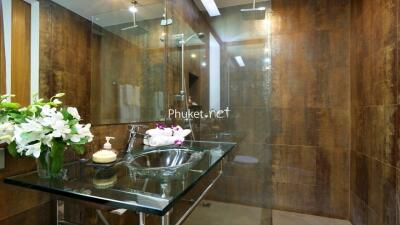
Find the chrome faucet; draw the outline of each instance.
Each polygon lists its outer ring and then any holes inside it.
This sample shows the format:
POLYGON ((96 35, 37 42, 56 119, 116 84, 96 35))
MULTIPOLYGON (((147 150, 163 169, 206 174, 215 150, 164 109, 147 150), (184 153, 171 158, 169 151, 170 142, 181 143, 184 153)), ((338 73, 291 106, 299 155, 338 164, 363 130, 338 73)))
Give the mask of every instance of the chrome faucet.
POLYGON ((149 127, 144 125, 140 125, 132 124, 134 125, 130 125, 129 132, 129 136, 128 143, 126 151, 126 153, 130 153, 133 151, 135 144, 137 136, 138 135, 140 135, 144 137, 145 138, 149 138, 150 136, 150 135, 143 133, 139 132, 140 130, 140 128, 147 128, 149 127))

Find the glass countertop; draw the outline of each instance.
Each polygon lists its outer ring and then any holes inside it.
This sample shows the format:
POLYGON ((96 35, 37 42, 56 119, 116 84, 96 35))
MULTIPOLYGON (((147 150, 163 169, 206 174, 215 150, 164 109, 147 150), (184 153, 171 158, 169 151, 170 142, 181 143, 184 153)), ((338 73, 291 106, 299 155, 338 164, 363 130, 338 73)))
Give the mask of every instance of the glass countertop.
POLYGON ((143 170, 135 168, 130 162, 139 155, 154 151, 176 148, 176 146, 168 146, 156 148, 147 148, 135 149, 133 153, 125 156, 123 160, 110 167, 99 167, 91 165, 87 160, 76 161, 66 164, 64 167, 65 174, 62 179, 42 179, 38 177, 36 171, 11 177, 5 178, 4 182, 6 183, 59 195, 62 196, 106 205, 115 208, 122 208, 150 214, 162 216, 166 214, 182 196, 188 192, 235 147, 235 143, 225 142, 195 142, 189 141, 184 143, 179 149, 187 149, 192 150, 201 155, 198 159, 190 165, 173 171, 173 173, 169 170, 153 173, 143 173, 143 170))

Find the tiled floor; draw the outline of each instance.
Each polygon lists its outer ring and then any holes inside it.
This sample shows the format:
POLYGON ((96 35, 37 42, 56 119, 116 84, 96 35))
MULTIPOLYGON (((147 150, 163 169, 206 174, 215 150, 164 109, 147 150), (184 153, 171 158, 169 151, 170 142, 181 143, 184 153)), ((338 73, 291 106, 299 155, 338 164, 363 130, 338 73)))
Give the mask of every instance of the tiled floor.
POLYGON ((351 225, 351 223, 347 221, 328 218, 309 215, 288 212, 273 210, 272 215, 272 221, 264 218, 269 218, 270 211, 255 207, 251 207, 247 206, 210 201, 204 201, 187 220, 184 225, 351 225))
POLYGON ((310 215, 305 214, 301 214, 289 212, 273 210, 273 225, 350 225, 352 224, 348 221, 329 218, 310 215))

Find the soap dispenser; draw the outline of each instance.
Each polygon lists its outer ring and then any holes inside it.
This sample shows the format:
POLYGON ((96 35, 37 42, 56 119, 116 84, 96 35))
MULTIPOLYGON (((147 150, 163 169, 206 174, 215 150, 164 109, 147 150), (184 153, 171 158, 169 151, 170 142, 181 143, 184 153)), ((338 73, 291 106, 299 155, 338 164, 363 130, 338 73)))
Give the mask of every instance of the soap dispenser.
POLYGON ((111 163, 117 160, 117 153, 112 147, 110 140, 115 139, 114 137, 106 137, 106 142, 103 146, 103 149, 102 149, 94 154, 93 154, 92 158, 93 162, 98 163, 111 163))
POLYGON ((105 150, 114 151, 112 152, 117 153, 116 150, 115 151, 112 147, 112 143, 111 145, 110 141, 115 139, 115 137, 105 137, 106 141, 107 142, 103 145, 103 149, 101 150, 105 150))

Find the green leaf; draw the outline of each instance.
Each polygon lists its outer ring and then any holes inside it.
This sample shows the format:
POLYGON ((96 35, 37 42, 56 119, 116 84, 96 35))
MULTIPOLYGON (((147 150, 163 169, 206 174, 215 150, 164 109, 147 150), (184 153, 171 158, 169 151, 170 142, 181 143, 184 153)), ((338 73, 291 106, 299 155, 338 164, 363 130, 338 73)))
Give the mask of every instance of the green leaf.
POLYGON ((56 175, 59 173, 63 166, 64 156, 65 143, 61 141, 55 139, 54 141, 53 139, 52 146, 50 155, 51 159, 50 172, 55 175, 56 175))
POLYGON ((62 114, 64 119, 69 121, 72 120, 73 120, 73 118, 68 112, 66 108, 62 108, 60 111, 62 114))
POLYGON ((45 145, 41 145, 41 153, 39 157, 39 163, 40 163, 42 168, 46 170, 48 170, 48 166, 49 166, 47 162, 47 150, 48 152, 50 148, 49 148, 45 145))
POLYGON ((7 102, 2 102, 0 105, 0 106, 4 108, 14 109, 18 109, 22 106, 21 105, 17 103, 7 102))
POLYGON ((13 157, 18 157, 17 146, 15 142, 13 142, 8 145, 8 150, 9 154, 13 157))
POLYGON ((86 150, 84 146, 83 145, 79 145, 73 144, 71 145, 75 152, 81 155, 82 155, 84 154, 86 150))

